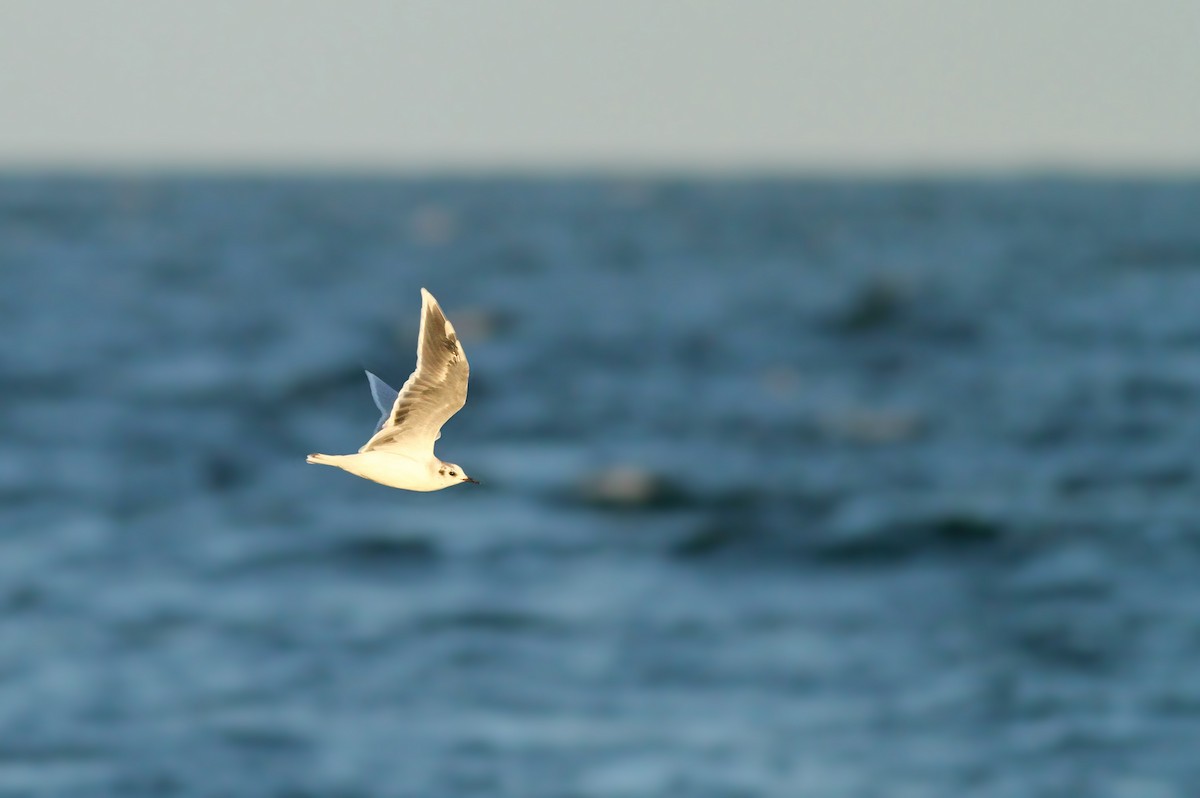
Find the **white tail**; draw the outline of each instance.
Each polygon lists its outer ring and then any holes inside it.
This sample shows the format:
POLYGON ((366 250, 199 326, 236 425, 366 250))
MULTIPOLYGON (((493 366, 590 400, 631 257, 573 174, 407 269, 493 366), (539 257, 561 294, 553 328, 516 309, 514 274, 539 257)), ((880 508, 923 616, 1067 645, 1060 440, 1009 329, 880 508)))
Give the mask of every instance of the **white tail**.
POLYGON ((306 463, 315 464, 336 465, 336 461, 339 457, 335 455, 329 455, 317 453, 307 455, 306 463))

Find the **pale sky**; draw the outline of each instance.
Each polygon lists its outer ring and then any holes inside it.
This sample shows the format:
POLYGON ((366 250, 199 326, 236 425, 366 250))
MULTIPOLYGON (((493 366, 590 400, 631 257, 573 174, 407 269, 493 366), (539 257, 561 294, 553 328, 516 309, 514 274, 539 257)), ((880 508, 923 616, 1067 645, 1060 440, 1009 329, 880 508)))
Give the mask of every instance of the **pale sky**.
POLYGON ((485 169, 795 171, 1072 169, 1200 173, 1200 3, 1193 0, 924 0, 819 0, 421 0, 0 0, 0 168, 284 168, 425 171, 485 169))

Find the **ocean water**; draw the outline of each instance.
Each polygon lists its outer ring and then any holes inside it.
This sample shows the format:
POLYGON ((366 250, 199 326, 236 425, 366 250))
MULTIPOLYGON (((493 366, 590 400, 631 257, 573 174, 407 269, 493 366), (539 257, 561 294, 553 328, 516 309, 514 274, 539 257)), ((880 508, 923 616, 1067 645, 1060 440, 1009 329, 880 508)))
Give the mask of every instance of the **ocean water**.
POLYGON ((3 177, 0 186, 0 796, 594 797, 811 798, 1194 798, 1200 776, 1200 183, 1067 179, 952 181, 425 180, 3 177), (470 401, 445 429, 437 451, 483 482, 428 495, 396 491, 304 462, 306 453, 355 451, 377 420, 362 369, 400 384, 412 368, 421 285, 433 291, 457 327, 473 366, 470 401))

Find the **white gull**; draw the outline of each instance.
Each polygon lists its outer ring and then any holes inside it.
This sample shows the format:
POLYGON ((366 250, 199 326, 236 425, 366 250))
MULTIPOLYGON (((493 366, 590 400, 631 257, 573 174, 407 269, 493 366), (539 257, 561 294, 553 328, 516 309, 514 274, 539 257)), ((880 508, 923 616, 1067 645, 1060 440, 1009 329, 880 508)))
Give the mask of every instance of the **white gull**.
POLYGON ((455 464, 442 461, 434 455, 434 442, 440 438, 440 428, 465 405, 469 372, 468 361, 452 325, 446 318, 436 299, 422 287, 422 313, 418 343, 416 368, 398 393, 371 372, 366 372, 374 400, 383 414, 374 434, 357 453, 343 455, 309 454, 306 462, 335 466, 355 475, 387 486, 414 491, 436 491, 464 482, 479 484, 455 464))

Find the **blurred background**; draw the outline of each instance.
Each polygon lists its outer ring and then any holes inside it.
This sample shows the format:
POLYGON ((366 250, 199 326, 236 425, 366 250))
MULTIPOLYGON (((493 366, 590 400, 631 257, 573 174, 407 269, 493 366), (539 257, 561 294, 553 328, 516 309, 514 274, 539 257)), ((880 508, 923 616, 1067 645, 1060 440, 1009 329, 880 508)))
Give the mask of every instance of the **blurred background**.
POLYGON ((845 3, 609 2, 22 2, 0 5, 0 796, 502 796, 506 798, 1071 796, 1192 798, 1200 782, 1200 469, 1200 102, 1200 5, 1171 2, 845 3), (446 428, 437 452, 484 482, 432 494, 399 492, 304 462, 307 452, 354 452, 377 420, 363 368, 399 386, 413 367, 421 285, 431 289, 456 325, 472 364, 471 400, 446 428))

